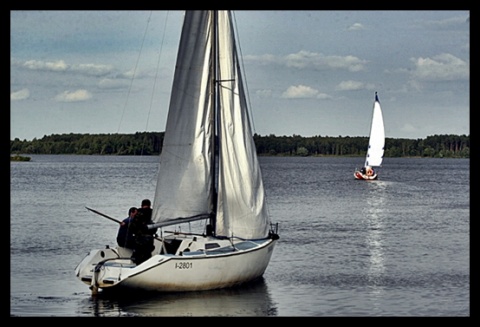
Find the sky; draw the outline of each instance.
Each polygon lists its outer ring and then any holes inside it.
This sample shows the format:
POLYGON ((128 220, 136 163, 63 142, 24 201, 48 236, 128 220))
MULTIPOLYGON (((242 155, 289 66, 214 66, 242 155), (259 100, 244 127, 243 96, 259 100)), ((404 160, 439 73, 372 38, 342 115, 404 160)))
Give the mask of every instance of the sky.
MULTIPOLYGON (((364 10, 266 11, 241 10, 234 13, 254 124, 254 132, 260 135, 293 136, 368 137, 375 91, 382 106, 387 138, 423 139, 429 136, 443 134, 470 135, 470 12, 446 10, 364 10)), ((184 11, 77 11, 37 11, 11 10, 10 15, 10 139, 30 140, 54 134, 84 133, 95 134, 150 132, 164 131, 184 11)))

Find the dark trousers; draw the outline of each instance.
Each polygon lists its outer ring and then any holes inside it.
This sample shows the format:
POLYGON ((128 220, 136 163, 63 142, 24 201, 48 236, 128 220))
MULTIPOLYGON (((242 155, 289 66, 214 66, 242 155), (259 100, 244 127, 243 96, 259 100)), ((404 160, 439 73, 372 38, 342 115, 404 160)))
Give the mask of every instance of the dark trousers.
POLYGON ((135 239, 135 245, 132 256, 132 260, 138 265, 145 261, 151 257, 151 253, 154 249, 154 240, 152 235, 138 235, 135 239))

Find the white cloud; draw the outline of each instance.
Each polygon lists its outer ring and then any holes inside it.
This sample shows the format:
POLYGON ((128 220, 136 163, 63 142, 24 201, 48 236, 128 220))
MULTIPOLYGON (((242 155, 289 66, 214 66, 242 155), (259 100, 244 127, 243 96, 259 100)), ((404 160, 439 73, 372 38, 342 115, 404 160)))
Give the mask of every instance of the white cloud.
POLYGON ((152 70, 136 70, 133 69, 126 71, 117 75, 118 78, 131 79, 142 79, 148 77, 154 77, 154 72, 153 74, 152 70))
POLYGON ((113 66, 111 65, 86 64, 79 64, 77 65, 71 65, 70 67, 71 71, 76 72, 77 72, 88 75, 99 76, 103 76, 108 74, 112 72, 113 70, 113 66))
POLYGON ((34 70, 42 70, 55 71, 57 72, 62 71, 66 71, 68 67, 68 65, 62 60, 60 60, 52 62, 47 62, 35 60, 30 60, 23 63, 23 67, 34 70))
POLYGON ((273 55, 251 56, 246 56, 245 59, 249 61, 254 61, 260 64, 274 64, 301 69, 315 69, 319 70, 332 69, 344 69, 352 72, 356 72, 365 70, 366 60, 362 60, 354 56, 349 55, 347 56, 328 56, 318 53, 303 50, 296 53, 290 54, 283 57, 278 57, 273 55))
POLYGON ((80 89, 81 90, 71 91, 73 92, 68 91, 62 92, 64 93, 58 94, 55 98, 55 100, 61 102, 76 102, 89 100, 92 96, 91 93, 86 90, 80 89))
POLYGON ((259 97, 266 98, 268 98, 272 96, 272 90, 264 89, 262 90, 257 90, 256 93, 259 97))
POLYGON ((98 82, 98 87, 102 89, 121 89, 126 88, 128 87, 128 83, 124 80, 113 79, 107 78, 105 78, 98 82))
POLYGON ((362 30, 366 28, 360 23, 354 23, 354 24, 348 27, 347 30, 351 31, 362 30))
POLYGON ((296 86, 291 86, 280 96, 283 98, 309 98, 326 99, 330 99, 331 97, 324 93, 320 93, 319 91, 308 86, 300 85, 296 86))
POLYGON ((30 94, 29 90, 25 88, 15 92, 11 92, 11 98, 9 98, 13 101, 19 100, 23 100, 29 98, 30 94))
POLYGON ((316 98, 319 99, 325 100, 330 99, 332 99, 332 97, 327 94, 323 93, 317 93, 316 98))
POLYGON ((103 76, 113 72, 114 69, 112 65, 85 64, 77 64, 71 65, 67 64, 64 60, 50 61, 33 60, 29 60, 22 63, 17 60, 12 60, 12 64, 18 65, 24 68, 32 70, 36 70, 56 72, 70 72, 79 73, 84 75, 99 76, 103 76))
POLYGON ((265 54, 257 56, 253 55, 247 55, 243 57, 245 62, 246 61, 255 62, 259 64, 265 64, 263 65, 272 64, 280 64, 281 61, 279 57, 269 54, 265 54))
POLYGON ((426 27, 430 26, 433 27, 437 29, 447 29, 462 28, 466 28, 469 26, 470 18, 469 16, 454 16, 456 17, 452 17, 440 20, 434 20, 425 22, 426 27))
POLYGON ((466 62, 450 54, 445 53, 429 58, 411 58, 411 61, 415 64, 415 69, 412 74, 413 77, 419 80, 426 81, 442 81, 465 80, 469 80, 469 64, 466 62))
POLYGON ((360 71, 365 69, 366 61, 353 56, 326 56, 322 54, 302 50, 294 54, 287 55, 284 59, 284 62, 287 67, 324 69, 326 68, 333 69, 345 69, 354 72, 360 71))
POLYGON ((366 83, 350 80, 348 81, 343 81, 339 83, 336 87, 336 90, 343 91, 360 90, 364 89, 371 90, 372 90, 376 87, 372 84, 366 83))

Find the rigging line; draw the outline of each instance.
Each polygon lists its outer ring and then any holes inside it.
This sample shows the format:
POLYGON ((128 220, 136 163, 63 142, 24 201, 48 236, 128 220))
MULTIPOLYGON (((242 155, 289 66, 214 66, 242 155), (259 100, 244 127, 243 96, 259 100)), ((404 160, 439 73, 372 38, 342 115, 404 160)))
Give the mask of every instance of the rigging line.
POLYGON ((118 134, 120 130, 120 129, 123 119, 127 105, 132 88, 134 79, 135 79, 136 74, 140 58, 143 48, 147 32, 151 17, 152 13, 151 11, 150 14, 147 20, 147 23, 139 52, 132 76, 130 85, 128 91, 127 96, 119 124, 117 131, 118 134))
POLYGON ((155 76, 150 100, 150 104, 146 122, 145 129, 145 134, 144 141, 142 145, 142 149, 141 153, 143 154, 143 151, 145 147, 147 135, 149 120, 153 105, 153 100, 155 92, 156 84, 156 83, 158 79, 159 68, 162 55, 163 45, 165 40, 165 36, 167 27, 169 11, 167 11, 165 21, 162 38, 160 45, 159 53, 155 72, 155 76))

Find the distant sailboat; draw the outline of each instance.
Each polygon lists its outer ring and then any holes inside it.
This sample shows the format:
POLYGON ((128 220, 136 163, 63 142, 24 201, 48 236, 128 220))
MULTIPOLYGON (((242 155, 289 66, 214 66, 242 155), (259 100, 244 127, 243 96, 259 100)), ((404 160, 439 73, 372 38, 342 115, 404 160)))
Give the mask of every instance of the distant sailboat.
POLYGON ((364 165, 361 169, 356 169, 354 173, 354 178, 362 180, 374 180, 378 178, 378 174, 374 167, 380 167, 383 160, 385 144, 385 133, 383 117, 381 106, 378 97, 377 92, 375 92, 375 96, 369 141, 367 153, 364 165))
MULTIPOLYGON (((74 270, 78 279, 89 286, 93 293, 120 288, 164 292, 197 291, 231 287, 258 279, 262 276, 268 265, 278 239, 277 226, 270 223, 267 211, 263 182, 255 148, 235 40, 230 11, 186 11, 178 53, 163 147, 160 157, 160 166, 153 206, 151 229, 159 228, 160 235, 156 236, 151 257, 139 263, 132 259, 132 249, 116 246, 92 250, 74 270), (195 221, 205 222, 200 232, 184 232, 177 226, 195 221), (173 231, 162 231, 165 226, 175 226, 173 231)), ((109 217, 94 210, 88 209, 105 217, 109 217)))

